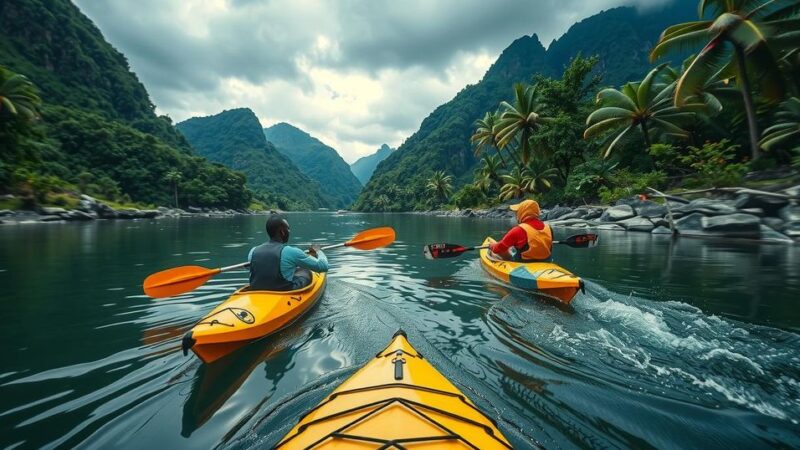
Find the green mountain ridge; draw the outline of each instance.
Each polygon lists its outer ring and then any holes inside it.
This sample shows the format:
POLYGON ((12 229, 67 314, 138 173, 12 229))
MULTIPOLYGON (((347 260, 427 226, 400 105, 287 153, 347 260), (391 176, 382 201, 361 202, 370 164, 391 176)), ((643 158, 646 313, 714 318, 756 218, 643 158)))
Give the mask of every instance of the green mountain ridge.
POLYGON ((250 193, 246 190, 243 176, 194 155, 189 144, 165 116, 158 117, 146 89, 130 69, 126 58, 105 40, 99 29, 68 0, 27 0, 23 2, 0 2, 0 65, 29 78, 38 89, 43 101, 41 120, 34 124, 32 136, 20 136, 0 129, 0 190, 26 196, 18 191, 47 179, 49 184, 101 185, 106 197, 128 197, 134 201, 164 205, 172 204, 172 187, 164 178, 172 170, 180 172, 179 193, 181 205, 245 208, 250 204, 250 193))
POLYGON ((387 144, 383 144, 376 152, 370 155, 360 158, 350 165, 350 169, 359 181, 364 185, 366 185, 379 164, 389 156, 395 149, 390 148, 387 144))
POLYGON ((648 52, 662 30, 673 23, 692 19, 696 4, 693 0, 677 0, 668 5, 642 13, 631 7, 624 7, 607 10, 573 25, 563 36, 553 42, 548 50, 544 48, 535 34, 519 38, 506 48, 477 84, 467 86, 451 100, 435 109, 422 123, 419 130, 406 140, 401 146, 379 165, 354 205, 355 209, 365 211, 404 211, 419 207, 425 198, 424 180, 435 171, 443 170, 454 176, 456 188, 470 181, 477 161, 469 140, 475 123, 485 112, 496 109, 501 101, 511 99, 513 83, 530 82, 535 74, 553 77, 559 75, 571 58, 578 54, 586 56, 600 55, 599 69, 606 85, 617 85, 638 77, 650 70, 648 52))
POLYGON ((319 183, 331 206, 337 208, 345 208, 351 205, 362 189, 362 184, 352 173, 349 166, 341 157, 337 151, 304 131, 290 124, 282 122, 274 125, 263 130, 266 139, 273 144, 279 151, 290 159, 305 175, 319 183))
POLYGON ((201 155, 245 174, 249 186, 267 203, 276 203, 282 209, 289 210, 308 209, 331 206, 321 192, 320 185, 308 178, 292 163, 290 159, 278 151, 273 144, 267 141, 257 117, 249 108, 240 108, 224 111, 213 116, 191 118, 176 125, 178 129, 201 155))

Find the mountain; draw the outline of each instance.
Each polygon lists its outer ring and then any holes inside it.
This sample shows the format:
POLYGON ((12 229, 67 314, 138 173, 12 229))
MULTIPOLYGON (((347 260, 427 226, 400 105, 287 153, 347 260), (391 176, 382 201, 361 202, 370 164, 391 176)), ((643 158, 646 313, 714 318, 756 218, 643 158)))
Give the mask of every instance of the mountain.
POLYGON ((351 205, 362 189, 362 185, 350 170, 349 166, 340 156, 336 150, 326 145, 302 130, 287 123, 279 123, 263 130, 265 136, 279 151, 285 155, 306 175, 320 184, 325 194, 333 199, 333 206, 337 208, 345 208, 351 205))
POLYGON ((477 84, 467 86, 448 102, 436 108, 422 123, 419 130, 410 137, 378 167, 354 204, 354 209, 366 211, 390 210, 395 211, 409 210, 421 205, 425 198, 424 181, 433 171, 442 170, 455 176, 455 185, 460 186, 471 180, 473 170, 477 163, 469 140, 476 120, 482 117, 485 112, 496 109, 501 101, 510 99, 514 82, 530 82, 534 75, 559 76, 571 58, 578 54, 585 56, 600 55, 599 69, 605 85, 617 85, 641 77, 652 67, 648 60, 649 51, 663 29, 672 24, 692 20, 696 11, 696 0, 675 0, 666 7, 652 8, 642 13, 631 7, 616 8, 602 12, 574 25, 546 51, 536 35, 521 37, 506 48, 477 84))
POLYGON ((82 191, 111 200, 132 201, 165 205, 172 202, 172 187, 164 178, 169 171, 177 171, 182 175, 178 186, 181 206, 219 206, 242 208, 249 206, 250 198, 243 176, 194 155, 189 143, 176 131, 168 117, 158 117, 146 89, 130 69, 126 58, 109 44, 91 21, 69 0, 0 1, 0 65, 13 72, 27 76, 36 86, 43 101, 42 120, 35 123, 31 135, 23 135, 4 127, 0 132, 0 192, 11 192, 21 196, 31 195, 26 185, 45 183, 54 189, 73 190, 80 185, 82 191))
POLYGON ((225 111, 214 116, 192 118, 177 124, 177 127, 199 154, 233 169, 242 171, 247 177, 249 186, 267 202, 276 202, 281 209, 307 209, 330 206, 324 199, 318 184, 307 177, 285 156, 266 140, 257 117, 250 109, 241 108, 225 111))
POLYGON ((361 158, 350 165, 351 171, 362 184, 366 185, 380 162, 386 159, 394 150, 384 143, 375 153, 361 158))

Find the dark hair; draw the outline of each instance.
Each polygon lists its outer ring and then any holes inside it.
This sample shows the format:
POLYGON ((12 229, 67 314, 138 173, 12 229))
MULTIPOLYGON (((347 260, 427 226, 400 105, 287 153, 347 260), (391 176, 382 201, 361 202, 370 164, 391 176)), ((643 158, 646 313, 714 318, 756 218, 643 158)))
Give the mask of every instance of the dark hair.
POLYGON ((269 216, 266 222, 265 226, 267 233, 270 237, 275 237, 278 231, 281 227, 285 226, 285 218, 279 214, 274 213, 269 216))

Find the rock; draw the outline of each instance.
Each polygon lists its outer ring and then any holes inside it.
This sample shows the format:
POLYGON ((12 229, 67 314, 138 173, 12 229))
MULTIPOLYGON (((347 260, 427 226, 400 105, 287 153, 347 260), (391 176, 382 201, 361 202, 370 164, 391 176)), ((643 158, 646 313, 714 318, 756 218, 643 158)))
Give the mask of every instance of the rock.
POLYGON ((789 204, 788 199, 770 196, 751 194, 740 194, 737 198, 734 206, 738 209, 761 208, 767 216, 774 216, 784 207, 789 204))
POLYGON ((782 229, 785 223, 783 219, 776 217, 761 217, 761 223, 773 229, 778 230, 782 229))
POLYGON ((738 210, 733 206, 721 200, 717 200, 702 198, 693 200, 687 204, 672 209, 673 213, 681 214, 684 216, 694 213, 700 213, 709 216, 734 214, 738 210))
POLYGON ((639 208, 643 208, 652 203, 652 202, 645 200, 640 199, 637 195, 633 197, 621 199, 615 202, 615 206, 626 205, 631 206, 634 211, 638 211, 639 208))
POLYGON ((745 214, 738 213, 723 216, 705 217, 701 219, 702 230, 707 232, 732 237, 747 237, 758 238, 760 235, 760 219, 756 216, 745 214))
POLYGON ((590 220, 599 218, 603 213, 605 209, 599 208, 589 208, 586 213, 582 218, 586 220, 590 220))
POLYGON ((788 205, 778 211, 778 217, 787 222, 800 222, 800 206, 796 205, 788 205))
POLYGON ((649 219, 653 222, 654 227, 664 227, 669 228, 669 222, 667 218, 651 218, 653 219, 649 219))
POLYGON ((623 204, 615 206, 609 208, 600 216, 599 221, 604 222, 615 222, 627 219, 635 216, 635 212, 631 206, 623 204))
POLYGON ((117 218, 122 219, 134 219, 139 218, 140 211, 137 209, 129 208, 127 209, 121 209, 116 211, 117 218))
POLYGON ((601 224, 594 227, 598 230, 615 231, 625 231, 625 228, 621 226, 614 223, 607 223, 605 224, 601 224))
POLYGON ((170 210, 171 212, 170 208, 164 206, 160 206, 156 209, 160 212, 163 213, 168 213, 170 210))
POLYGON ((586 210, 576 209, 569 213, 559 217, 558 220, 578 219, 582 219, 585 214, 587 211, 586 210))
POLYGON ((67 210, 63 208, 57 207, 39 207, 39 210, 38 208, 39 213, 46 216, 49 215, 57 215, 65 213, 67 213, 67 210))
POLYGON ((4 210, 0 210, 0 217, 13 216, 14 214, 14 212, 10 210, 6 209, 2 209, 4 210))
POLYGON ((568 214, 572 212, 572 209, 568 207, 556 206, 548 211, 542 215, 542 220, 553 220, 561 218, 563 216, 568 214))
POLYGON ((800 238, 800 222, 790 222, 784 224, 781 230, 784 234, 790 237, 795 239, 800 238))
POLYGON ((628 219, 620 221, 616 223, 622 226, 628 231, 641 232, 648 232, 652 231, 655 227, 653 223, 646 218, 640 217, 635 217, 628 219))
POLYGON ((196 214, 203 213, 203 209, 197 207, 191 206, 190 206, 185 210, 189 213, 196 214))
POLYGON ((43 215, 37 219, 41 222, 50 222, 63 220, 60 216, 56 215, 43 215))
POLYGON ((60 218, 61 216, 64 220, 73 221, 90 221, 96 219, 96 214, 84 212, 84 211, 73 210, 65 214, 60 214, 60 218))
POLYGON ((668 228, 664 226, 658 226, 651 231, 651 234, 662 235, 671 235, 672 231, 668 228))
POLYGON ((697 213, 692 213, 675 221, 675 227, 680 235, 699 236, 705 236, 709 234, 703 231, 702 220, 705 216, 703 214, 695 212, 697 213))
POLYGON ((138 218, 153 218, 157 217, 161 214, 159 210, 141 210, 140 212, 139 210, 138 218))
POLYGON ((782 193, 795 198, 800 197, 800 185, 797 185, 792 187, 784 189, 781 193, 782 193))
POLYGON ((95 210, 99 217, 103 219, 112 219, 117 218, 117 212, 112 208, 108 205, 104 203, 96 203, 95 210))
POLYGON ((666 205, 662 205, 652 202, 646 202, 647 204, 635 209, 638 216, 648 218, 664 217, 668 213, 666 205))
POLYGON ((760 227, 760 237, 761 241, 784 243, 782 242, 791 243, 794 241, 791 238, 784 234, 776 231, 768 226, 762 224, 760 227))
POLYGON ((761 217, 765 214, 764 210, 760 208, 746 208, 744 209, 740 209, 739 212, 747 214, 749 214, 761 217))

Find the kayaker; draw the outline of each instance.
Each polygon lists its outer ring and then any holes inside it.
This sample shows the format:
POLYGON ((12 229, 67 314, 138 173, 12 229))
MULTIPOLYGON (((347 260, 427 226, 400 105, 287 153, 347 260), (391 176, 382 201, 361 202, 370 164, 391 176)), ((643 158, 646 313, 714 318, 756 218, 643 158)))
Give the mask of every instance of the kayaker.
POLYGON ((250 290, 288 291, 302 288, 309 285, 312 279, 311 271, 318 272, 327 272, 329 268, 327 258, 317 245, 310 246, 307 253, 296 247, 287 245, 290 235, 290 228, 286 219, 279 214, 271 214, 266 222, 266 231, 270 240, 262 245, 252 248, 248 256, 250 263, 250 290))
POLYGON ((512 228, 502 239, 491 246, 490 250, 498 256, 504 259, 519 261, 551 261, 552 242, 553 240, 551 227, 540 219, 540 205, 535 201, 530 199, 510 206, 510 209, 516 212, 518 225, 512 228), (509 252, 512 248, 516 250, 513 255, 509 252))

